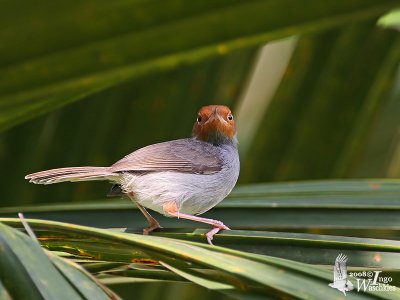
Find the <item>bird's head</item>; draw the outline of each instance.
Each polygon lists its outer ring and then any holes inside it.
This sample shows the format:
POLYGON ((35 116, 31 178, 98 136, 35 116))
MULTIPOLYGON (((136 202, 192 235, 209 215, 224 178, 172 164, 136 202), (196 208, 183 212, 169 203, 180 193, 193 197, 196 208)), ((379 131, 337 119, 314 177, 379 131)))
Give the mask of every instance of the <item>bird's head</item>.
POLYGON ((199 110, 197 118, 192 131, 192 136, 200 140, 214 144, 233 143, 235 146, 237 143, 236 132, 236 128, 234 120, 231 111, 227 106, 217 105, 211 105, 203 107, 199 110))

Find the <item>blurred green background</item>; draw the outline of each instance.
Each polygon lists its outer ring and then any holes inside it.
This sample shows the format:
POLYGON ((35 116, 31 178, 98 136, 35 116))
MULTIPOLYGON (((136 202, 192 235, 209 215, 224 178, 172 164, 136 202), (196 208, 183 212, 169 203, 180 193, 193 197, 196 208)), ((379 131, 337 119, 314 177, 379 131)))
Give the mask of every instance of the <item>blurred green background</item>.
MULTIPOLYGON (((393 284, 399 286, 400 184, 400 0, 108 0, 30 1, 0 0, 0 158, 1 222, 21 230, 17 212, 24 212, 29 222, 43 247, 56 255, 45 256, 34 240, 1 224, 0 298, 16 298, 19 294, 36 295, 44 292, 68 299, 67 290, 81 291, 92 286, 80 276, 57 269, 63 280, 52 275, 49 257, 75 261, 124 298, 177 299, 313 299, 341 297, 340 292, 329 287, 334 261, 340 252, 349 256, 349 271, 377 269, 394 278, 393 284), (149 236, 138 235, 146 221, 130 201, 104 199, 110 185, 104 182, 70 183, 45 186, 29 184, 24 178, 26 174, 50 168, 90 165, 107 166, 129 153, 148 144, 189 136, 199 108, 208 104, 225 104, 233 109, 239 132, 241 164, 240 184, 225 201, 205 215, 222 220, 234 230, 217 234, 214 247, 205 245, 204 233, 199 224, 168 218, 159 221, 165 228, 149 236), (333 180, 292 183, 279 183, 288 180, 383 178, 375 180, 333 180), (97 228, 129 228, 128 233, 97 228), (168 262, 174 270, 159 262, 168 262), (55 202, 60 205, 38 205, 55 202), (75 224, 94 226, 82 228, 75 224), (64 221, 70 224, 45 221, 64 221)), ((398 299, 400 293, 360 294, 353 291, 346 299, 398 299)), ((98 298, 91 290, 84 298, 98 298)))
POLYGON ((207 104, 225 104, 233 109, 238 124, 242 168, 239 183, 335 178, 400 177, 400 81, 399 70, 400 52, 399 15, 395 12, 377 21, 399 5, 399 1, 387 0, 292 1, 284 0, 247 1, 242 0, 196 1, 171 0, 163 1, 74 1, 27 2, 22 5, 16 1, 3 1, 0 13, 0 186, 2 193, 1 207, 36 203, 82 201, 103 198, 110 186, 103 182, 35 186, 22 179, 26 174, 49 168, 86 165, 107 166, 134 150, 152 143, 189 136, 198 108, 207 104))

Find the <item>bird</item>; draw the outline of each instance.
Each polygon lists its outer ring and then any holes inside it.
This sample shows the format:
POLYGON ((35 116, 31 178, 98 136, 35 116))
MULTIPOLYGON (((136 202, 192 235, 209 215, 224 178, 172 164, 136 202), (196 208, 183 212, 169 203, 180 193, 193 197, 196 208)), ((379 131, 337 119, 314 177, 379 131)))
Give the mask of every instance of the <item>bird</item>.
POLYGON ((337 257, 335 261, 334 272, 334 282, 329 284, 330 287, 335 288, 344 293, 345 297, 346 295, 346 291, 350 291, 354 289, 354 285, 347 279, 347 269, 346 264, 348 259, 346 255, 340 253, 337 257))
POLYGON ((137 206, 149 222, 149 226, 143 229, 143 234, 147 235, 155 229, 162 228, 156 219, 151 216, 148 209, 169 217, 173 217, 195 221, 211 225, 212 229, 206 233, 207 242, 212 245, 213 236, 220 231, 230 229, 223 222, 198 216, 212 208, 223 200, 232 190, 236 184, 240 170, 237 133, 236 125, 230 108, 223 105, 208 105, 200 108, 193 126, 191 137, 152 144, 139 149, 129 154, 109 167, 98 167, 92 166, 57 168, 34 173, 24 176, 31 182, 37 184, 50 184, 62 182, 70 182, 100 180, 108 181, 114 184, 111 190, 111 195, 121 192, 129 197, 137 206))

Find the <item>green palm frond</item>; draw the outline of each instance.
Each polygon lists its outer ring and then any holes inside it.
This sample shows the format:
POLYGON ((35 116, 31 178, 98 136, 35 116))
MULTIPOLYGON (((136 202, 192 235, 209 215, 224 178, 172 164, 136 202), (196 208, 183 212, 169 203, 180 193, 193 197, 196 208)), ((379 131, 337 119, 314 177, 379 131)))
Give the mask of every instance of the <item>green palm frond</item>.
MULTIPOLYGON (((243 230, 239 221, 231 225, 235 230, 222 232, 215 237, 215 246, 208 245, 205 241, 206 229, 163 229, 148 237, 137 233, 139 228, 117 229, 101 229, 62 222, 31 219, 27 220, 44 248, 60 255, 65 259, 77 262, 103 282, 110 286, 131 282, 146 282, 178 284, 199 286, 237 299, 277 298, 281 297, 307 299, 334 298, 339 296, 338 291, 329 287, 328 283, 332 281, 332 270, 335 258, 340 253, 345 253, 349 258, 348 265, 349 271, 381 270, 396 280, 400 278, 400 245, 397 222, 373 225, 358 224, 358 230, 369 230, 372 237, 356 237, 353 232, 347 236, 339 235, 345 229, 340 227, 340 220, 328 219, 327 226, 331 231, 329 235, 317 233, 290 232, 292 219, 282 217, 277 225, 282 231, 243 230), (373 236, 376 229, 390 232, 392 238, 383 238, 378 235, 373 236)), ((215 210, 224 217, 239 209, 241 219, 251 224, 254 219, 250 209, 271 210, 294 216, 293 211, 303 215, 299 208, 311 210, 317 209, 322 218, 337 210, 354 220, 354 227, 357 222, 355 218, 374 210, 375 215, 384 217, 388 209, 396 211, 399 207, 400 182, 396 180, 356 180, 350 181, 324 181, 299 183, 250 185, 238 187, 227 200, 215 210)), ((97 204, 39 206, 32 208, 13 208, 29 214, 41 214, 46 218, 57 218, 56 212, 70 211, 71 216, 84 222, 85 215, 89 212, 98 216, 105 227, 113 222, 103 216, 106 209, 118 218, 124 210, 133 211, 127 207, 120 207, 119 213, 115 211, 117 204, 104 203, 96 209, 97 204)), ((371 292, 361 293, 353 292, 348 294, 349 299, 394 299, 400 296, 399 292, 377 293, 371 292)), ((1 218, 0 223, 22 230, 21 220, 14 218, 1 218)), ((0 215, 11 214, 12 208, 0 210, 0 215)), ((3 225, 2 230, 11 231, 3 225)), ((132 288, 138 287, 132 283, 132 288)))

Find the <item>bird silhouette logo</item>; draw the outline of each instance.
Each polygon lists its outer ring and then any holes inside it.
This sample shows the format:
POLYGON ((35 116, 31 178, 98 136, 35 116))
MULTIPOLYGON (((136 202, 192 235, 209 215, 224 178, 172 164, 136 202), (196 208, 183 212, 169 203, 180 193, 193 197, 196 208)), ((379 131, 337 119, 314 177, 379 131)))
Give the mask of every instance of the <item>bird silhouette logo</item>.
POLYGON ((333 288, 337 289, 342 292, 346 297, 346 291, 350 291, 354 289, 354 285, 348 280, 346 263, 348 259, 346 255, 340 253, 337 257, 335 261, 334 272, 333 270, 334 281, 333 283, 329 283, 329 286, 333 288))

